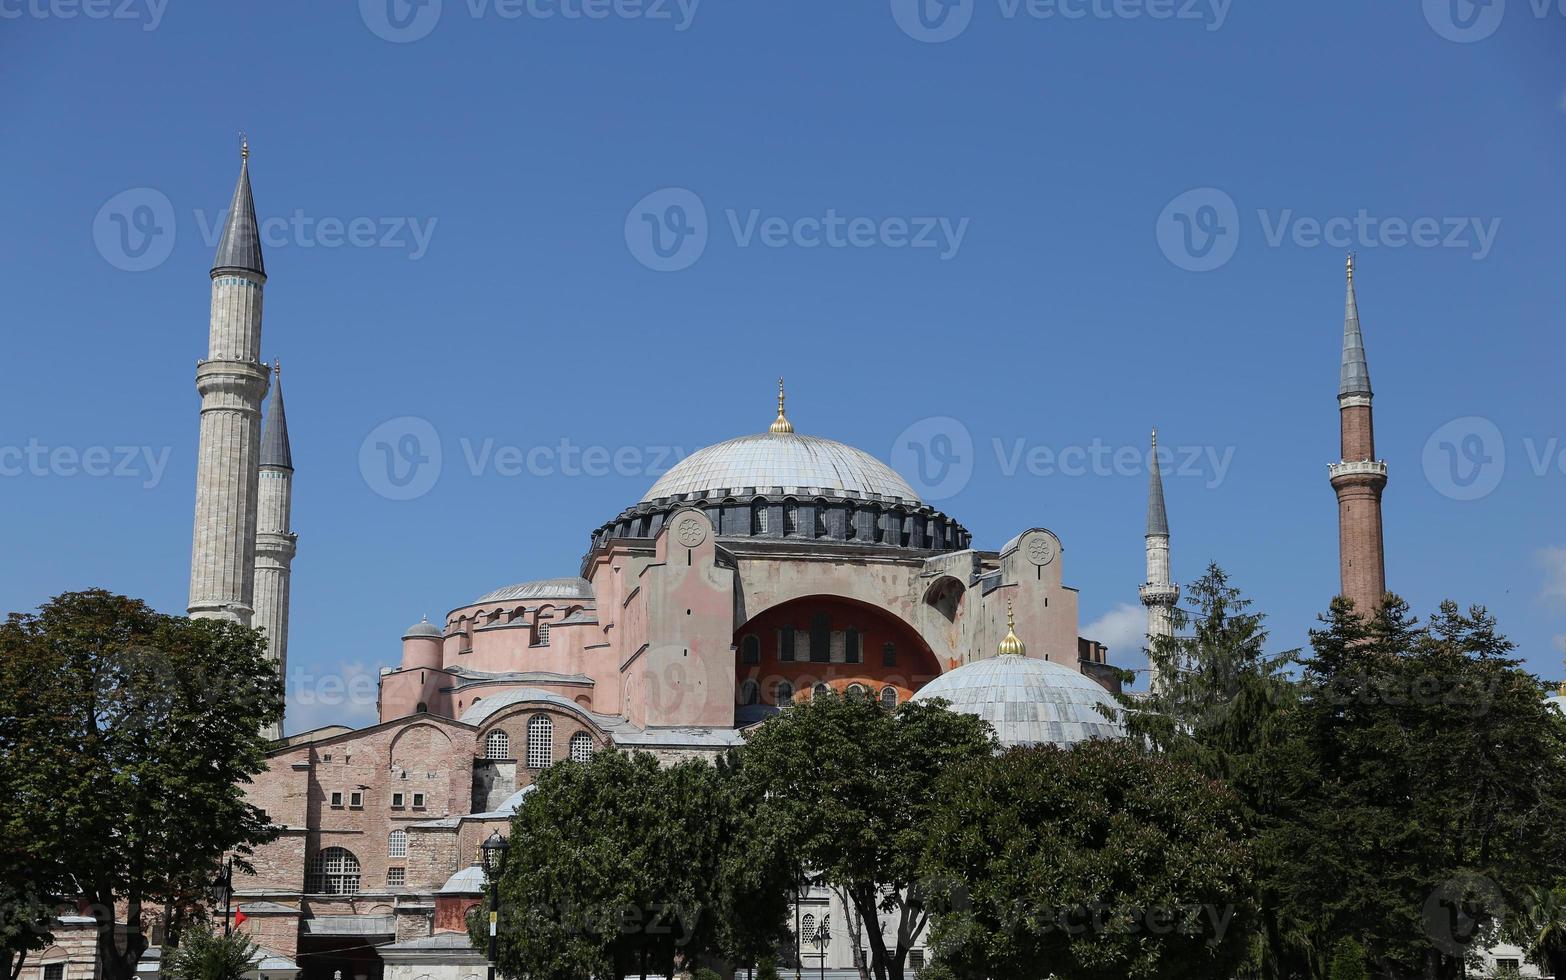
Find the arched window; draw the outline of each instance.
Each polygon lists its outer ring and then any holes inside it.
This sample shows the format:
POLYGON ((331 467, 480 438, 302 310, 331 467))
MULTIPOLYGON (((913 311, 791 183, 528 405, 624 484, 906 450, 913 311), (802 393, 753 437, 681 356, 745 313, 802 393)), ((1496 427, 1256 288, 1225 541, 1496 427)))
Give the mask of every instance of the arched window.
POLYGON ((509 734, 505 730, 496 729, 488 733, 485 742, 485 758, 491 760, 502 760, 510 758, 509 734))
POLYGON ((535 631, 535 645, 540 646, 545 646, 549 645, 549 639, 550 625, 547 621, 536 624, 535 631))
POLYGON ((416 706, 416 713, 428 713, 428 706, 426 702, 420 701, 416 706))
POLYGON ((828 506, 826 499, 816 498, 814 512, 814 525, 813 536, 819 538, 828 536, 827 512, 828 506))
POLYGON ((812 697, 823 696, 831 693, 830 687, 825 683, 818 683, 813 686, 812 697))
POLYGON ((591 761, 593 746, 591 737, 585 732, 576 732, 570 740, 570 757, 572 761, 580 763, 587 763, 591 761))
POLYGON ((774 702, 778 707, 790 707, 793 703, 793 685, 787 681, 780 681, 775 685, 774 702))
POLYGON ((846 690, 847 695, 851 697, 858 698, 864 697, 868 693, 866 688, 862 684, 856 683, 852 683, 846 690))
POLYGON ((845 531, 844 535, 845 539, 853 539, 857 536, 856 517, 856 508, 850 503, 845 508, 844 514, 845 526, 845 531))
POLYGON ((798 504, 791 499, 784 502, 784 536, 794 536, 799 533, 798 524, 798 504))
POLYGON ((759 637, 752 635, 743 636, 741 644, 742 663, 749 665, 755 665, 760 663, 760 642, 759 637))
POLYGON ((539 714, 529 719, 527 727, 527 766, 531 769, 543 769, 553 761, 553 725, 550 716, 539 714))
POLYGON ((388 857, 397 858, 407 857, 408 836, 406 831, 399 829, 391 832, 388 837, 388 857))
POLYGON ((801 929, 801 941, 805 943, 810 943, 814 941, 817 929, 815 915, 807 913, 803 918, 801 929))
POLYGON ((889 709, 895 709, 898 702, 898 692, 893 686, 885 686, 881 692, 881 702, 883 706, 889 709))
POLYGON ((759 704, 759 687, 755 680, 747 679, 741 682, 738 692, 738 703, 743 706, 759 704))
POLYGON ((767 504, 761 500, 757 500, 752 504, 751 521, 751 535, 765 535, 768 531, 768 523, 767 504))
POLYGON ((349 851, 340 847, 329 847, 318 852, 311 860, 307 872, 307 891, 316 894, 355 894, 359 892, 360 866, 358 859, 349 851))

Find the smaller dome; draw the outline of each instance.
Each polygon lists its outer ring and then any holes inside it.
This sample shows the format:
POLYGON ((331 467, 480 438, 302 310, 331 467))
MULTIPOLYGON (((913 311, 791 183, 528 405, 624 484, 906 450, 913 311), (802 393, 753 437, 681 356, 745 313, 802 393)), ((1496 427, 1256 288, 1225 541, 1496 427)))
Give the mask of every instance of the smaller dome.
POLYGON ((437 892, 437 894, 482 895, 485 890, 486 881, 482 867, 476 864, 463 868, 454 873, 437 892))
POLYGON ((914 701, 947 700, 952 710, 978 716, 990 724, 1004 747, 1050 744, 1065 747, 1092 738, 1120 738, 1126 735, 1120 706, 1105 689, 1082 673, 1046 660, 1014 655, 997 657, 970 663, 932 680, 913 697, 914 701), (1101 706, 1111 711, 1108 718, 1099 710, 1101 706))
POLYGON ((443 634, 440 628, 425 618, 408 628, 403 635, 403 639, 430 637, 434 638, 441 638, 443 634))
POLYGON ((586 579, 574 576, 529 581, 497 589, 475 600, 471 605, 485 602, 536 599, 594 599, 593 587, 586 579))

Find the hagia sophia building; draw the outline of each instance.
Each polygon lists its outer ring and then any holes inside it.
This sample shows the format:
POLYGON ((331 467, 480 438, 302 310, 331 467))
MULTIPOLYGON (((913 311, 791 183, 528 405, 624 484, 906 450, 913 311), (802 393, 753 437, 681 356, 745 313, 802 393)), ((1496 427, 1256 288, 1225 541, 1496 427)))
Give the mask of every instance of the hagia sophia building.
MULTIPOLYGON (((248 794, 281 832, 253 858, 256 874, 235 876, 236 907, 267 957, 252 975, 288 980, 480 980, 488 964, 469 944, 465 914, 482 899, 476 848, 494 831, 507 832, 509 818, 543 767, 607 748, 652 752, 662 760, 715 755, 741 743, 743 730, 822 692, 861 692, 890 706, 934 696, 989 720, 1004 744, 1061 744, 1123 734, 1116 702, 1123 676, 1103 645, 1079 634, 1079 595, 1067 582, 1063 541, 1052 530, 1030 526, 999 546, 976 543, 957 518, 927 503, 879 458, 821 435, 795 431, 779 384, 775 419, 761 416, 762 430, 701 449, 677 463, 622 512, 594 528, 576 574, 510 585, 456 604, 441 622, 416 622, 402 635, 400 660, 381 669, 377 723, 360 729, 334 725, 277 739, 248 794)), ((267 283, 250 185, 247 148, 212 270, 209 352, 197 369, 201 424, 189 602, 190 616, 228 618, 263 630, 280 673, 286 669, 290 569, 297 545, 289 520, 293 470, 281 387, 261 357, 262 299, 267 283)), ((1350 264, 1339 399, 1343 453, 1328 475, 1339 499, 1344 591, 1368 609, 1384 593, 1380 509, 1387 466, 1374 458, 1369 380, 1350 264)), ((1150 636, 1168 634, 1179 589, 1171 580, 1169 528, 1156 450, 1151 457, 1143 602, 1150 636)), ((805 966, 830 976, 858 977, 845 909, 823 889, 799 896, 798 912, 805 966), (833 938, 820 958, 809 940, 825 921, 833 938)))

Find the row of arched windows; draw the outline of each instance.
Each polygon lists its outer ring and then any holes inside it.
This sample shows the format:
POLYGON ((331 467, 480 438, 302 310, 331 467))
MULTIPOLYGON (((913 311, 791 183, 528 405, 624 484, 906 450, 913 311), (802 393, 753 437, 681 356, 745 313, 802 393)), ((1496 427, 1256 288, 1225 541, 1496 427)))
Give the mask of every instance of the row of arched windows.
MULTIPOLYGON (((784 680, 775 683, 773 689, 773 703, 779 707, 788 707, 794 704, 795 688, 791 682, 784 680)), ((740 703, 745 706, 760 704, 760 688, 756 680, 748 679, 740 683, 739 694, 740 703)), ((895 687, 888 685, 881 688, 878 698, 882 705, 890 709, 897 707, 899 695, 895 687)), ((849 685, 844 691, 848 696, 867 697, 872 696, 871 688, 857 682, 849 685)), ((817 696, 831 693, 831 688, 827 684, 817 682, 812 689, 812 695, 817 696)))
MULTIPOLYGON (((531 717, 527 722, 525 756, 527 767, 533 769, 542 769, 554 761, 553 738, 553 720, 547 715, 539 714, 531 717)), ((484 759, 489 760, 508 760, 512 758, 509 732, 495 728, 486 735, 484 759)), ((573 761, 585 762, 590 760, 593 749, 591 736, 586 732, 580 731, 572 735, 569 745, 569 756, 573 761)))

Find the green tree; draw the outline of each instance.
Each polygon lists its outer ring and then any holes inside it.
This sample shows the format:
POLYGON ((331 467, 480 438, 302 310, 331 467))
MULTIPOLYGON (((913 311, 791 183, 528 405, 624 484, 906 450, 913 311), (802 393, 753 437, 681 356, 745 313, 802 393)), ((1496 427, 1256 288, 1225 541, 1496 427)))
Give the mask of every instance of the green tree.
POLYGON ((1289 713, 1287 738, 1273 765, 1278 809, 1292 814, 1273 837, 1276 898, 1308 953, 1316 977, 1336 941, 1349 935, 1360 940, 1378 973, 1441 980, 1459 977, 1465 955, 1506 906, 1517 906, 1529 886, 1558 881, 1566 863, 1566 726, 1539 700, 1537 679, 1519 669, 1510 645, 1483 608, 1462 612, 1450 601, 1421 628, 1398 597, 1393 596, 1367 621, 1344 599, 1335 600, 1320 629, 1313 631, 1298 703, 1289 713))
MULTIPOLYGON (((244 784, 265 768, 263 727, 280 717, 281 688, 259 632, 224 622, 160 615, 138 600, 93 590, 57 596, 34 614, 12 614, 0 630, 0 778, 3 785, 5 838, 0 881, 32 881, 31 901, 47 904, 85 899, 97 923, 98 956, 105 980, 133 980, 137 962, 148 944, 143 921, 163 907, 182 908, 214 874, 224 853, 233 852, 241 869, 252 846, 270 837, 266 814, 244 801, 244 784), (12 877, 44 868, 38 879, 12 877)), ((13 961, 24 948, 7 950, 13 961)))
POLYGON ((1566 889, 1534 886, 1526 890, 1521 907, 1506 917, 1502 932, 1503 937, 1522 948, 1528 960, 1539 967, 1545 974, 1556 977, 1566 977, 1566 889))
MULTIPOLYGON (((730 781, 720 769, 699 760, 664 768, 650 754, 596 753, 589 763, 559 763, 545 770, 512 819, 512 846, 498 884, 502 911, 497 947, 497 965, 510 976, 525 975, 534 980, 580 980, 671 972, 682 963, 689 968, 732 947, 772 946, 782 934, 787 889, 774 886, 783 899, 754 894, 769 877, 765 868, 742 872, 733 850, 744 845, 741 819, 733 815, 730 781), (771 917, 769 921, 735 922, 739 913, 771 917)), ((477 948, 486 949, 487 933, 476 920, 469 929, 477 948)))
POLYGON ((743 775, 761 821, 778 831, 771 841, 785 844, 800 868, 847 895, 864 925, 876 980, 903 980, 906 957, 925 927, 929 918, 920 886, 919 863, 930 836, 930 819, 937 805, 936 781, 952 765, 991 754, 995 746, 987 724, 972 716, 948 711, 938 702, 908 702, 890 713, 870 698, 822 696, 784 712, 745 735, 743 775), (877 926, 882 912, 890 914, 896 931, 889 941, 877 926))
POLYGON ((1345 938, 1338 941, 1332 952, 1329 980, 1371 980, 1365 960, 1365 952, 1362 946, 1352 938, 1345 938))
POLYGON ((243 932, 235 932, 228 936, 209 928, 186 929, 163 974, 174 980, 240 980, 261 957, 260 947, 243 932))
POLYGON ((932 819, 924 871, 937 902, 933 939, 938 961, 962 977, 1068 977, 1072 980, 1126 980, 1130 978, 1206 978, 1230 976, 1246 952, 1251 856, 1235 795, 1187 763, 1145 754, 1127 741, 1091 741, 1067 750, 1051 746, 1017 749, 958 765, 937 784, 941 803, 932 819))

